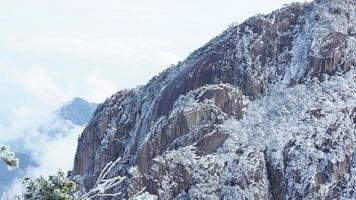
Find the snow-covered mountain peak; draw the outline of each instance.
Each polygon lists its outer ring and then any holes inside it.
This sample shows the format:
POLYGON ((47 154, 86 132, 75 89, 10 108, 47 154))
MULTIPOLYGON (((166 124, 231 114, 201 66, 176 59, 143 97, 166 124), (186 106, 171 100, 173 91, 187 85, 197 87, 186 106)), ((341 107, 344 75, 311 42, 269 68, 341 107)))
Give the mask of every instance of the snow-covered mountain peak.
POLYGON ((135 89, 118 92, 100 106, 79 139, 73 174, 83 176, 86 189, 92 188, 101 169, 109 162, 121 157, 121 161, 112 172, 111 176, 123 176, 128 179, 114 189, 121 194, 116 199, 125 199, 142 195, 164 199, 348 199, 355 198, 356 162, 355 144, 356 102, 356 31, 356 0, 321 0, 308 3, 293 3, 267 15, 258 15, 250 18, 241 24, 232 26, 193 53, 185 60, 157 75, 146 85, 135 89))

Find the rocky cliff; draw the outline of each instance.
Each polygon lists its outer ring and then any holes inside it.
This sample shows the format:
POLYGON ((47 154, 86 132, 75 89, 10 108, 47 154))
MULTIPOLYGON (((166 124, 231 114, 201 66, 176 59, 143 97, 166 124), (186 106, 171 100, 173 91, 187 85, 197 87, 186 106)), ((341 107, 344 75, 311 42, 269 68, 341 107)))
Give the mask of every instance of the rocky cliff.
POLYGON ((347 199, 356 198, 356 130, 356 0, 317 0, 310 3, 295 3, 266 15, 257 15, 238 25, 230 27, 221 34, 193 53, 185 60, 157 75, 145 86, 119 92, 108 99, 96 110, 92 120, 79 138, 73 174, 83 176, 85 188, 90 190, 104 165, 110 161, 122 158, 111 172, 111 176, 124 176, 125 180, 112 191, 121 193, 113 199, 143 198, 174 199, 347 199))

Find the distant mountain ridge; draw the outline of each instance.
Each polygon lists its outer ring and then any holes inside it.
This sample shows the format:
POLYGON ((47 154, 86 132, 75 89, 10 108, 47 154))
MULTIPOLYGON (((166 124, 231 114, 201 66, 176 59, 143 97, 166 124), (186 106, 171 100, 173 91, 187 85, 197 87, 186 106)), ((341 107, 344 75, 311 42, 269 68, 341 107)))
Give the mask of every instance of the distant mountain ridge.
MULTIPOLYGON (((97 104, 89 102, 81 98, 77 97, 62 106, 56 111, 54 119, 45 122, 36 130, 40 134, 38 137, 51 139, 61 137, 67 135, 75 126, 79 126, 83 127, 88 123, 94 112, 97 106, 97 104)), ((20 160, 20 167, 10 172, 3 163, 0 163, 0 195, 7 190, 11 183, 13 181, 17 178, 21 178, 25 175, 27 167, 38 167, 38 163, 36 163, 36 159, 30 156, 33 152, 27 149, 25 144, 30 138, 24 138, 17 141, 12 142, 11 145, 13 149, 17 149, 21 152, 17 152, 16 155, 20 160)))
POLYGON ((98 104, 94 103, 90 103, 82 98, 76 97, 71 101, 67 103, 60 108, 58 112, 58 116, 59 116, 63 119, 71 121, 72 123, 77 125, 82 126, 87 124, 91 118, 98 104))

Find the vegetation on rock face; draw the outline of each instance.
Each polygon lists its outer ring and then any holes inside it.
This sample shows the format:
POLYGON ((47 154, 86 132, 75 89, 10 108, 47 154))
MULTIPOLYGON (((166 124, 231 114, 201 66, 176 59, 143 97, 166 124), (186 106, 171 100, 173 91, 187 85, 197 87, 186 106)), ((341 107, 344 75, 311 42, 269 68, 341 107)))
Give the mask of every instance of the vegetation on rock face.
POLYGON ((113 189, 116 193, 122 192, 116 199, 128 199, 136 196, 147 200, 147 192, 159 199, 356 199, 356 133, 355 129, 356 97, 356 30, 356 0, 316 0, 309 3, 295 3, 266 15, 257 15, 238 25, 233 25, 182 61, 151 79, 146 85, 130 90, 121 91, 109 98, 96 111, 91 121, 79 139, 73 173, 83 177, 87 191, 92 189, 104 164, 121 156, 123 160, 111 177, 128 175, 127 181, 113 189), (131 174, 133 167, 138 169, 131 174))

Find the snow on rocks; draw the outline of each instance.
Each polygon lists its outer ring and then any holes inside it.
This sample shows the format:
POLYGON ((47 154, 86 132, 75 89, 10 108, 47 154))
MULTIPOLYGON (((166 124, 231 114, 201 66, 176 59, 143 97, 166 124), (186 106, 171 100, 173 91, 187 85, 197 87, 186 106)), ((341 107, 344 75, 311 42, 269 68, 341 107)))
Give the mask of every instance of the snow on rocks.
POLYGON ((98 108, 93 119, 80 137, 73 175, 83 175, 86 189, 92 188, 102 168, 110 161, 122 156, 122 161, 111 175, 127 177, 123 184, 114 188, 120 195, 114 198, 125 199, 153 194, 159 199, 312 199, 355 198, 355 135, 356 111, 355 92, 356 41, 354 31, 356 24, 355 0, 317 0, 310 3, 294 3, 270 14, 255 16, 238 25, 234 25, 193 53, 185 60, 154 77, 147 85, 117 93, 98 108))

